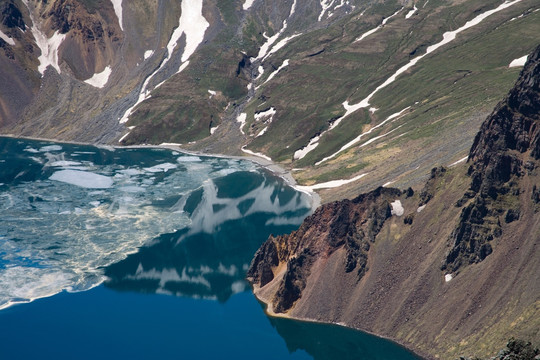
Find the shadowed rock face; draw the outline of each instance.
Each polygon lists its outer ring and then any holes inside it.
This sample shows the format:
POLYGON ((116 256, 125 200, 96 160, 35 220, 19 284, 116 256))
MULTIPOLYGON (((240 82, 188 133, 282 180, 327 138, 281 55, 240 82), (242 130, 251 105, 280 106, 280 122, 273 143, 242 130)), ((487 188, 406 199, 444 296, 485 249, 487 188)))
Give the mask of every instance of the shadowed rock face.
POLYGON ((470 189, 458 204, 460 206, 467 202, 461 213, 460 220, 451 237, 452 246, 441 269, 454 272, 465 265, 482 261, 493 251, 490 242, 502 234, 502 222, 510 222, 519 219, 520 210, 519 195, 522 191, 519 184, 526 172, 534 170, 537 166, 536 162, 540 157, 540 47, 530 55, 530 59, 515 86, 504 100, 499 103, 494 111, 483 124, 475 139, 469 155, 470 166, 468 172, 471 179, 470 189))
POLYGON ((401 192, 395 189, 379 189, 356 198, 327 204, 306 220, 299 230, 287 236, 271 237, 256 254, 248 274, 257 296, 269 305, 269 311, 298 318, 339 323, 389 337, 411 347, 428 358, 453 358, 470 354, 486 356, 502 348, 511 335, 538 342, 540 290, 537 275, 540 270, 540 253, 537 248, 540 237, 540 150, 540 46, 531 55, 515 86, 483 124, 470 151, 468 171, 464 166, 451 169, 434 168, 423 190, 401 192), (399 199, 404 210, 402 218, 391 211, 391 201, 399 199))

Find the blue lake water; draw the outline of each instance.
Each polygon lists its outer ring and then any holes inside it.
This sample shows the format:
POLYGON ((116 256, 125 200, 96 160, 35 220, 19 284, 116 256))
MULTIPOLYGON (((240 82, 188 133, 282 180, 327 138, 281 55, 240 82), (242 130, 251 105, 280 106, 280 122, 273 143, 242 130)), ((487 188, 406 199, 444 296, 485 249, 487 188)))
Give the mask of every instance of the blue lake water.
POLYGON ((266 238, 295 230, 311 210, 311 197, 289 187, 279 178, 248 161, 188 155, 165 149, 132 148, 119 149, 6 138, 0 138, 0 309, 0 359, 93 359, 98 358, 255 359, 417 359, 414 355, 396 344, 364 333, 336 326, 269 318, 252 294, 244 278, 253 254, 266 238))

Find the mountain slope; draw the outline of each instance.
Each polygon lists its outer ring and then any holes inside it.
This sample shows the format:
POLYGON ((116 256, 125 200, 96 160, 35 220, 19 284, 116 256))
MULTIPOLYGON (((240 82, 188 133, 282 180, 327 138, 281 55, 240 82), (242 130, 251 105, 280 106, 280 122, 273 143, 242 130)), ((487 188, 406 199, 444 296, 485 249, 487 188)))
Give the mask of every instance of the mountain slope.
POLYGON ((257 296, 268 304, 269 313, 297 318, 339 323, 395 339, 429 358, 451 359, 461 355, 487 356, 498 351, 511 336, 537 342, 540 338, 540 286, 537 275, 540 270, 538 243, 540 236, 539 168, 540 112, 540 46, 531 56, 515 86, 483 124, 470 151, 467 170, 463 165, 452 169, 436 168, 421 191, 388 189, 381 188, 353 199, 324 205, 305 221, 299 230, 290 235, 269 239, 257 253, 249 271, 257 296))
POLYGON ((191 150, 239 155, 242 149, 261 154, 289 169, 295 168, 295 178, 303 185, 311 186, 332 180, 364 177, 338 189, 320 190, 324 201, 341 198, 390 182, 406 187, 420 182, 434 165, 451 163, 465 155, 483 118, 515 80, 520 70, 507 65, 530 52, 538 41, 540 9, 536 0, 441 1, 405 0, 344 1, 340 0, 235 1, 205 0, 179 2, 143 0, 135 2, 102 0, 69 1, 6 0, 2 5, 0 31, 0 77, 8 84, 0 87, 0 133, 112 144, 131 144, 173 142, 191 150))

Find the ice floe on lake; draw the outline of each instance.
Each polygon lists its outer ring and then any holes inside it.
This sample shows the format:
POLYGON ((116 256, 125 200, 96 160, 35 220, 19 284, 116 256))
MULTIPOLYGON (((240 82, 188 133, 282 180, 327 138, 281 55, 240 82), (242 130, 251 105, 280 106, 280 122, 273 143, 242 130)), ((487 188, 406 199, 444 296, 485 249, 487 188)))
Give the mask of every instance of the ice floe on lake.
POLYGON ((89 188, 100 189, 109 188, 113 185, 114 181, 109 177, 97 174, 90 172, 81 171, 77 170, 61 170, 54 173, 49 179, 66 183, 74 185, 85 188, 89 188))

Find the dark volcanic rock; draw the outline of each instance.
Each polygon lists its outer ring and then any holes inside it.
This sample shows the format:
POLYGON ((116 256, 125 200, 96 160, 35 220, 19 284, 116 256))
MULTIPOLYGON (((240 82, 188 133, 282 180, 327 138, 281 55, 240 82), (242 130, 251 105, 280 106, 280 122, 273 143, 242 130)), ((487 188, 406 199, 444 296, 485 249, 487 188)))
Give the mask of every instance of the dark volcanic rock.
POLYGON ((369 193, 363 194, 352 200, 345 200, 324 205, 304 221, 299 230, 291 234, 277 237, 270 237, 257 252, 253 260, 247 275, 250 280, 261 288, 274 279, 274 270, 281 264, 286 263, 286 269, 279 287, 273 299, 274 311, 278 313, 287 312, 301 296, 311 271, 312 264, 319 258, 326 258, 339 249, 344 249, 346 254, 343 266, 343 272, 349 273, 356 270, 359 281, 368 269, 368 251, 385 222, 391 215, 390 202, 402 195, 400 190, 381 187, 369 193))
POLYGON ((520 209, 514 205, 519 202, 519 179, 536 166, 534 161, 540 159, 540 46, 533 53, 524 68, 518 81, 507 97, 497 105, 494 111, 482 125, 471 148, 469 158, 470 166, 468 172, 471 178, 470 189, 458 203, 459 206, 469 203, 462 211, 459 222, 451 236, 451 248, 442 266, 443 270, 454 272, 464 265, 481 261, 493 251, 489 242, 502 234, 501 219, 504 213, 504 222, 509 223, 519 219, 520 209), (523 161, 529 155, 532 159, 523 161), (509 205, 514 207, 507 211, 509 205))
POLYGON ((26 27, 22 14, 15 4, 11 2, 6 2, 0 6, 0 12, 2 19, 2 24, 9 28, 13 28, 17 27, 24 30, 26 27))

